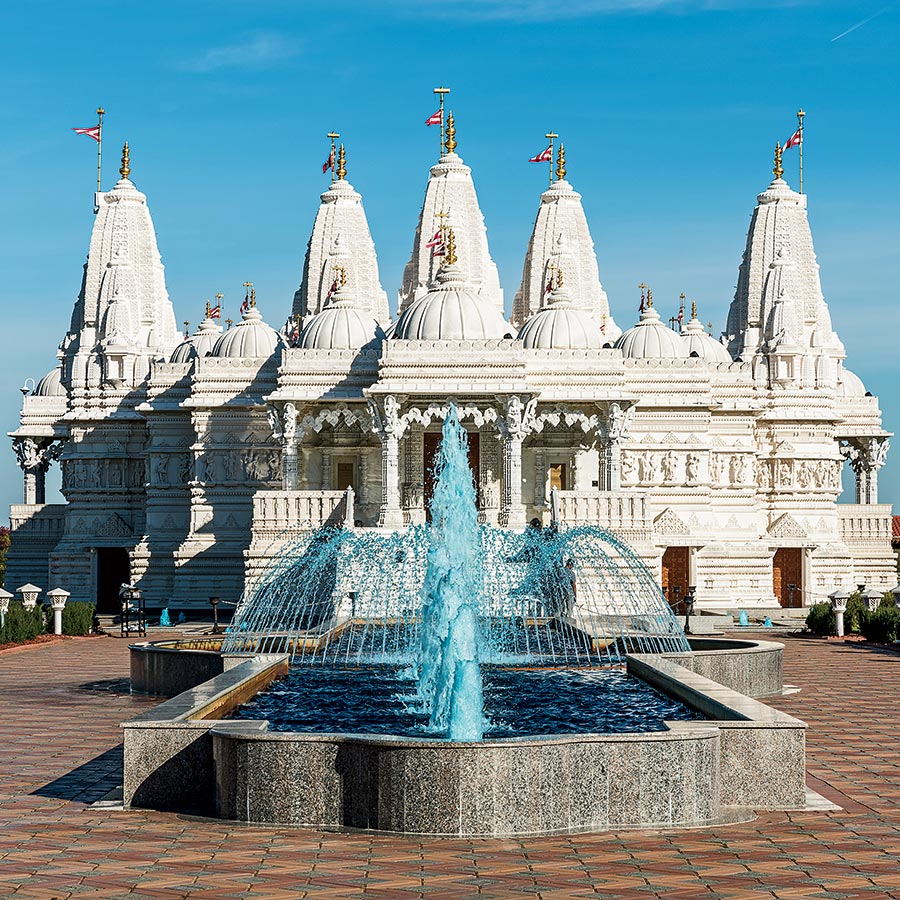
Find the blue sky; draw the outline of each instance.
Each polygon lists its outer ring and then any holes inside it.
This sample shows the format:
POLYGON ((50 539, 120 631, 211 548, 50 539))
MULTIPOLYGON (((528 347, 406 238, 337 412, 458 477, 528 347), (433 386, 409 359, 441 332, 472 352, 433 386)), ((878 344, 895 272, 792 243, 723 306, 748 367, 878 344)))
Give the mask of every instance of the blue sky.
MULTIPOLYGON (((769 182, 773 144, 791 135, 798 107, 806 108, 805 185, 826 298, 852 368, 881 399, 888 430, 900 426, 897 286, 900 282, 898 120, 900 4, 819 0, 683 0, 485 0, 316 3, 276 0, 128 4, 87 0, 9 5, 4 14, 0 221, 7 312, 0 336, 2 430, 16 427, 22 381, 51 369, 77 292, 91 226, 96 144, 69 129, 93 124, 96 105, 106 107, 104 187, 111 187, 122 140, 132 143, 132 179, 149 197, 177 319, 198 322, 204 301, 220 290, 233 314, 246 279, 256 283, 260 309, 273 324, 287 316, 321 189, 327 131, 338 129, 347 145, 349 180, 362 192, 380 260, 382 281, 393 301, 409 253, 429 165, 436 156, 437 135, 422 122, 434 109, 432 86, 448 83, 458 126, 459 151, 472 168, 508 303, 514 295, 546 168, 526 163, 554 128, 566 142, 570 181, 582 193, 612 311, 623 328, 635 321, 639 281, 652 285, 660 312, 672 314, 681 290, 698 301, 701 317, 722 328, 756 195, 769 182)), ((0 503, 20 502, 21 480, 11 452, 0 455, 0 503)), ((881 478, 882 500, 900 499, 900 440, 881 478)), ((786 156, 786 177, 796 187, 796 156, 786 156)))

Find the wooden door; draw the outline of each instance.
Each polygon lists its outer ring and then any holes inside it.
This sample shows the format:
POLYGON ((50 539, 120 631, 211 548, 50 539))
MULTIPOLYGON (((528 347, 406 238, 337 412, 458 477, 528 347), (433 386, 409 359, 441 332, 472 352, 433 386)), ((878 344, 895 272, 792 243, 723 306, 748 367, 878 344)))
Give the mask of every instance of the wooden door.
POLYGON ((555 488, 560 491, 567 491, 567 467, 565 463, 550 464, 549 471, 549 488, 551 491, 555 488))
POLYGON ((684 597, 688 593, 689 583, 689 563, 690 549, 686 547, 670 547, 665 550, 662 561, 662 588, 671 608, 678 614, 684 614, 684 597))
MULTIPOLYGON (((434 467, 439 455, 442 436, 440 432, 426 432, 423 436, 423 478, 426 521, 431 521, 431 503, 434 491, 434 467)), ((468 460, 473 475, 477 506, 479 493, 480 439, 480 435, 476 432, 468 434, 468 460)))
POLYGON ((803 548, 779 548, 775 553, 773 559, 773 591, 780 605, 785 608, 799 607, 803 606, 802 562, 803 548))

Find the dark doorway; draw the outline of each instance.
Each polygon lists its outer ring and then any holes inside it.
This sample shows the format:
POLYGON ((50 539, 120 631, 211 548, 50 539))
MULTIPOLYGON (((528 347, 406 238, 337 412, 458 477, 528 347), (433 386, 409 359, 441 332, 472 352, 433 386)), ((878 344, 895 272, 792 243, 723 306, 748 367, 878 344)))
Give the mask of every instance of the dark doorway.
POLYGON ((775 553, 773 559, 773 591, 781 607, 788 608, 799 607, 803 605, 802 562, 802 548, 779 548, 775 553))
POLYGON ((354 464, 351 462, 339 462, 337 465, 337 480, 336 489, 344 491, 348 488, 354 488, 354 464))
POLYGON ((688 593, 689 581, 689 563, 690 549, 686 547, 670 547, 665 550, 662 561, 662 585, 663 591, 671 607, 676 614, 684 614, 684 597, 688 593))
MULTIPOLYGON (((423 455, 424 465, 423 478, 426 521, 430 521, 431 517, 430 508, 434 490, 434 465, 440 450, 442 435, 438 432, 426 432, 423 436, 423 455)), ((476 504, 478 503, 479 493, 480 435, 476 432, 468 434, 468 459, 470 468, 473 473, 476 496, 476 504)))
POLYGON ((97 548, 97 614, 116 614, 120 612, 120 603, 118 599, 119 590, 122 584, 130 582, 130 562, 127 547, 97 548))

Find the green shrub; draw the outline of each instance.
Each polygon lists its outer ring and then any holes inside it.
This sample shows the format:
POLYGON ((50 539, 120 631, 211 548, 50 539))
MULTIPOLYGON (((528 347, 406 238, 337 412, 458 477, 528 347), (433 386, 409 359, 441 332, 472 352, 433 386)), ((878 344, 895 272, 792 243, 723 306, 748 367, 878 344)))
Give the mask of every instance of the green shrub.
POLYGON ((852 634, 860 634, 862 619, 867 609, 866 605, 859 592, 854 592, 849 598, 844 618, 845 624, 845 633, 852 634))
POLYGON ((870 641, 881 643, 890 643, 896 640, 900 629, 900 615, 892 602, 891 606, 883 605, 871 612, 867 612, 862 618, 861 627, 863 636, 870 641))
POLYGON ((86 635, 91 632, 95 608, 94 604, 86 602, 69 601, 63 609, 62 622, 62 633, 68 635, 86 635))
POLYGON ((20 603, 12 601, 5 618, 4 626, 0 630, 0 644, 7 643, 19 643, 30 640, 45 632, 46 626, 44 612, 41 605, 27 611, 20 603))
POLYGON ((836 634, 836 618, 830 603, 824 602, 815 604, 811 607, 806 619, 806 626, 813 633, 819 635, 832 635, 836 634))

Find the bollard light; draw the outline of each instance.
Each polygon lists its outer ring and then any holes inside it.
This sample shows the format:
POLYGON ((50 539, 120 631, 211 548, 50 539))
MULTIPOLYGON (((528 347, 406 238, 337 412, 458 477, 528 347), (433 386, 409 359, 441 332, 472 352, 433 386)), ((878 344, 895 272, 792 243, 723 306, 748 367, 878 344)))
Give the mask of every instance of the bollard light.
POLYGON ((882 592, 874 589, 869 589, 862 594, 862 598, 864 601, 869 612, 873 612, 878 609, 880 603, 883 597, 882 592))
POLYGON ((36 606, 38 598, 42 589, 30 583, 16 588, 16 592, 20 594, 24 609, 32 609, 36 606))
POLYGON ((836 620, 836 630, 837 636, 844 637, 844 617, 850 596, 849 592, 839 589, 829 595, 836 620))
POLYGON ((70 593, 60 588, 56 588, 47 592, 47 596, 50 600, 54 618, 54 634, 58 635, 62 635, 62 613, 70 593))
POLYGON ((5 620, 9 607, 10 602, 14 595, 6 590, 0 589, 0 628, 5 627, 5 620))

